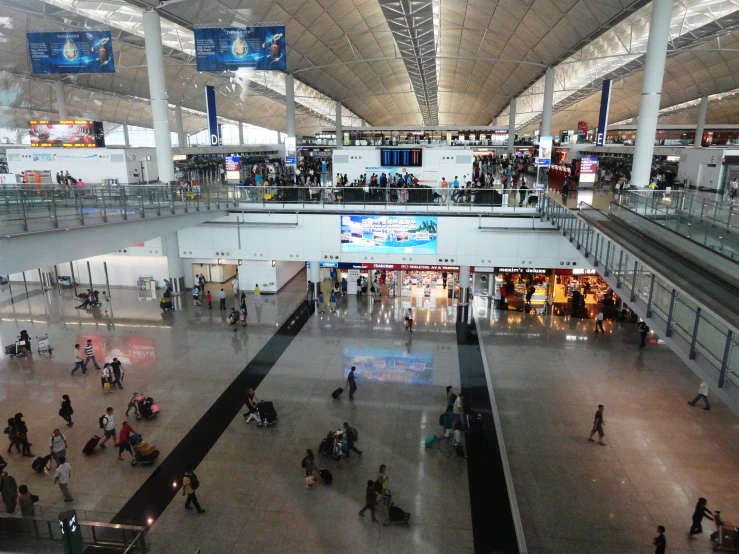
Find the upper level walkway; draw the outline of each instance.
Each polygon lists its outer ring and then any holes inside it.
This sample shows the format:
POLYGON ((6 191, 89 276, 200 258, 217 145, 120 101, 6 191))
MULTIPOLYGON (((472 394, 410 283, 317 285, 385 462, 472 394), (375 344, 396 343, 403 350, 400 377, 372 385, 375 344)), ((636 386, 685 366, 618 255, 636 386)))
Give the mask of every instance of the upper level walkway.
POLYGON ((697 374, 714 385, 735 412, 739 413, 739 351, 736 346, 739 327, 739 281, 736 276, 739 265, 723 255, 657 223, 628 207, 613 201, 605 210, 581 202, 578 211, 570 210, 549 195, 545 201, 546 217, 562 231, 627 303, 648 322, 697 374))

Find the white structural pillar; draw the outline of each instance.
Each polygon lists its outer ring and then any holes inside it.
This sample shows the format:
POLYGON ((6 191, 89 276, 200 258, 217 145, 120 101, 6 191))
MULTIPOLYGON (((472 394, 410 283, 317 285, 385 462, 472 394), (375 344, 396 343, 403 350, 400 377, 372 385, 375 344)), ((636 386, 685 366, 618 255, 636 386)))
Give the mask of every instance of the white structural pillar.
POLYGON ((309 270, 310 269, 309 273, 310 277, 309 279, 313 284, 313 292, 314 298, 317 298, 320 291, 320 261, 311 261, 309 270))
POLYGON ((460 290, 460 296, 459 300, 460 304, 467 304, 469 299, 470 279, 470 266, 460 266, 459 282, 460 290))
POLYGON ((66 96, 64 87, 64 83, 61 81, 55 81, 53 85, 55 90, 57 105, 58 114, 60 120, 67 120, 68 116, 66 100, 66 96))
POLYGON ((130 146, 130 142, 128 129, 128 125, 124 123, 123 125, 122 123, 122 129, 124 142, 124 146, 125 148, 129 148, 130 146))
POLYGON ((662 86, 673 6, 673 0, 653 0, 644 72, 641 100, 637 127, 631 178, 631 186, 644 188, 649 184, 660 103, 662 86))
POLYGON ((286 111, 286 134, 288 138, 295 137, 295 112, 294 89, 294 76, 288 73, 285 80, 286 91, 285 95, 286 111))
POLYGON ((184 275, 183 262, 180 256, 179 251, 178 236, 176 231, 162 237, 164 249, 167 258, 168 272, 167 274, 173 289, 174 293, 179 294, 185 292, 184 275))
POLYGON ((555 72, 554 68, 547 68, 545 75, 544 92, 542 116, 541 136, 552 136, 551 129, 551 121, 553 113, 553 100, 555 77, 555 72))
POLYGON ((514 146, 515 138, 515 127, 516 105, 516 98, 511 98, 509 106, 509 114, 508 137, 507 151, 509 154, 513 154, 515 150, 514 146))
POLYGON ((175 178, 169 120, 168 100, 165 77, 164 60, 162 45, 162 34, 159 14, 154 11, 144 11, 143 16, 143 22, 145 38, 145 46, 148 74, 157 163, 159 181, 166 183, 173 182, 175 178))
POLYGON ((21 128, 17 128, 16 131, 16 133, 15 144, 18 145, 22 144, 22 134, 23 130, 21 128))
POLYGON ((703 96, 700 101, 698 114, 698 118, 695 135, 694 144, 695 147, 701 147, 702 143, 702 139, 704 131, 707 114, 708 104, 708 97, 703 96))
POLYGON ((182 110, 181 105, 175 105, 175 116, 178 140, 178 147, 182 148, 187 147, 187 145, 182 116, 182 110))
POLYGON ((335 107, 336 115, 336 147, 338 148, 343 146, 343 134, 342 111, 342 106, 340 102, 336 100, 336 109, 335 107))
POLYGON ((244 123, 240 121, 238 126, 239 132, 239 145, 244 145, 244 123))

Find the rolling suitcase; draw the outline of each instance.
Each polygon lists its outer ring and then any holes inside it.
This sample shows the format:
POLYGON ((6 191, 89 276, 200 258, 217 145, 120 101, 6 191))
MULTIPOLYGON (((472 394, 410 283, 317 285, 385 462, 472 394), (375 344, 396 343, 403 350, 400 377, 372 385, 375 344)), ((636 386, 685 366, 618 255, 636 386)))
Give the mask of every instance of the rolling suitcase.
POLYGON ((333 391, 332 396, 335 399, 337 399, 342 393, 344 389, 340 387, 333 391))
POLYGON ((318 473, 321 478, 327 485, 332 483, 332 475, 330 471, 328 469, 324 468, 320 468, 318 472, 318 473))
POLYGON ((257 406, 261 422, 265 425, 271 425, 277 422, 277 415, 272 402, 266 402, 262 401, 257 406))
POLYGON ((99 436, 93 436, 85 445, 82 451, 84 455, 89 455, 93 453, 98 445, 100 438, 99 436))

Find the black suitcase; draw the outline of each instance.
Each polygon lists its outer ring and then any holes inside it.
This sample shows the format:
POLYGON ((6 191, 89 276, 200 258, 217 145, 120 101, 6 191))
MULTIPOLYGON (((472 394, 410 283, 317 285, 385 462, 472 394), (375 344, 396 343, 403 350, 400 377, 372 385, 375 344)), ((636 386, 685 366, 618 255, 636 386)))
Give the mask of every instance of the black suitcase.
POLYGON ((99 436, 93 436, 85 445, 82 451, 84 455, 89 455, 94 453, 95 449, 98 445, 100 438, 99 436))
POLYGON ((330 471, 328 469, 324 468, 320 468, 318 472, 318 473, 321 478, 327 485, 332 483, 332 475, 330 471))
POLYGON ((40 473, 44 472, 44 470, 50 470, 52 467, 47 467, 52 457, 53 456, 49 455, 45 457, 37 457, 32 463, 32 469, 37 472, 40 473))
POLYGON ((332 396, 335 400, 336 399, 342 394, 344 389, 340 387, 333 391, 332 396))
POLYGON ((271 425, 277 422, 277 415, 272 402, 266 402, 262 401, 257 406, 260 418, 260 419, 264 425, 271 425))

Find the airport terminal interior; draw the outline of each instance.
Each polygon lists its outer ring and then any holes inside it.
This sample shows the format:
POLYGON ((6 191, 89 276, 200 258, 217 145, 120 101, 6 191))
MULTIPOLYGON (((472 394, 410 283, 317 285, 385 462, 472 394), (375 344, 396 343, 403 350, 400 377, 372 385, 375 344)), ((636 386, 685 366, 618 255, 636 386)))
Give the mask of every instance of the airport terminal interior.
POLYGON ((739 551, 739 70, 739 0, 99 0, 5 0, 0 3, 0 412, 6 445, 0 453, 0 554, 213 554, 272 553, 679 554, 739 551))

